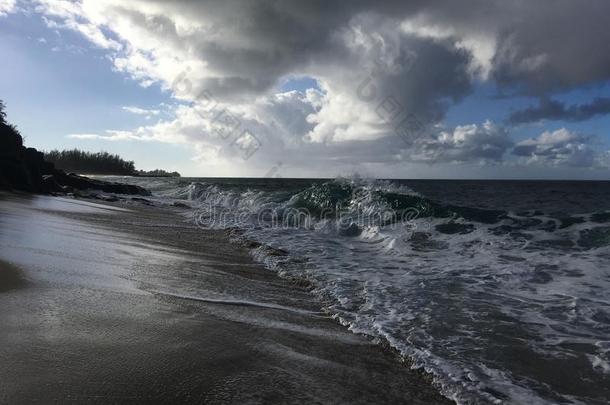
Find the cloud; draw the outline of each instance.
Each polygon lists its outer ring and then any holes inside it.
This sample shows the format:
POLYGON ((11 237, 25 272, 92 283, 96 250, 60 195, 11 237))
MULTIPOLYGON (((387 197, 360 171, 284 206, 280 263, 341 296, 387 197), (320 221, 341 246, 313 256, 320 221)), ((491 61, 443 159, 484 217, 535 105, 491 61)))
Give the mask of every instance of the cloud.
POLYGON ((14 12, 16 11, 16 0, 0 0, 0 17, 14 12))
POLYGON ((161 111, 156 109, 144 109, 139 107, 131 106, 123 106, 122 108, 123 110, 133 114, 138 115, 145 116, 146 119, 150 119, 154 116, 160 115, 161 111))
MULTIPOLYGON (((45 16, 48 26, 76 31, 106 52, 115 69, 146 87, 157 83, 180 103, 172 118, 128 131, 101 135, 101 139, 151 140, 194 145, 192 149, 204 164, 249 172, 269 164, 277 155, 305 167, 317 167, 322 174, 336 168, 409 161, 442 164, 455 162, 500 163, 514 144, 506 130, 489 123, 464 125, 448 130, 429 130, 426 136, 405 141, 396 135, 407 117, 412 117, 424 127, 435 128, 442 123, 448 109, 469 94, 477 81, 492 81, 511 92, 538 96, 549 101, 554 93, 610 79, 610 53, 604 51, 610 38, 605 16, 610 13, 610 3, 604 0, 587 0, 587 5, 569 0, 555 0, 551 8, 547 2, 484 0, 472 0, 467 8, 451 0, 325 1, 208 1, 36 0, 36 10, 45 16), (318 88, 302 92, 279 92, 278 86, 293 75, 315 79, 318 88), (255 153, 244 159, 245 146, 259 145, 255 153), (240 138, 246 131, 261 142, 247 142, 240 138)), ((599 114, 600 100, 580 106, 557 106, 554 101, 512 115, 510 123, 562 115, 578 120, 599 114)), ((147 116, 144 109, 127 106, 126 111, 147 116)), ((543 160, 553 166, 558 158, 543 160)))
POLYGON ((48 27, 56 29, 59 28, 69 29, 80 33, 91 42, 100 48, 117 51, 122 50, 122 45, 118 42, 110 37, 104 30, 103 24, 100 24, 101 20, 97 19, 91 20, 84 12, 85 5, 78 2, 67 0, 47 0, 40 1, 36 11, 46 14, 45 21, 48 27))
POLYGON ((506 130, 495 125, 489 120, 480 125, 458 126, 452 130, 443 130, 419 141, 411 157, 415 161, 430 163, 447 162, 471 162, 492 163, 502 161, 504 155, 513 144, 506 130))
POLYGON ((470 90, 467 66, 471 61, 468 53, 454 47, 452 41, 422 38, 400 31, 400 20, 387 14, 395 10, 411 8, 403 5, 366 6, 364 2, 347 3, 342 6, 324 4, 324 13, 319 13, 320 2, 253 3, 249 2, 209 3, 182 1, 168 3, 156 2, 83 1, 79 2, 40 0, 39 10, 49 16, 56 25, 80 32, 96 44, 112 51, 111 57, 117 70, 127 73, 146 86, 156 81, 169 89, 180 99, 194 101, 202 90, 206 90, 222 101, 246 103, 253 97, 268 94, 283 77, 292 74, 306 74, 333 84, 330 96, 353 98, 355 81, 368 74, 378 61, 384 66, 376 80, 382 92, 389 88, 399 91, 404 101, 421 110, 426 119, 436 119, 442 116, 450 101, 459 99, 470 90), (413 52, 419 52, 419 63, 411 78, 407 76, 410 70, 400 64, 413 52), (432 65, 434 70, 426 74, 432 65))
POLYGON ((591 103, 567 106, 563 103, 546 98, 540 100, 538 106, 528 108, 514 112, 510 116, 508 121, 513 124, 518 124, 536 122, 543 120, 562 120, 575 122, 582 121, 601 115, 605 115, 610 113, 610 98, 602 97, 597 97, 591 103))
POLYGON ((142 141, 147 141, 154 140, 149 136, 147 136, 140 131, 126 131, 109 130, 105 131, 106 135, 94 134, 84 133, 86 134, 70 134, 65 137, 72 139, 85 140, 121 141, 131 140, 142 141))
POLYGON ((524 140, 518 143, 512 151, 514 155, 525 158, 525 162, 529 165, 543 165, 560 166, 583 167, 592 167, 600 162, 596 155, 591 143, 591 138, 562 128, 552 132, 546 131, 536 138, 524 140))
POLYGON ((610 53, 601 51, 610 40, 610 32, 606 29, 607 23, 605 15, 610 11, 610 3, 603 0, 588 0, 584 2, 575 2, 568 0, 557 0, 550 5, 546 2, 506 2, 507 16, 502 19, 510 23, 500 25, 501 29, 498 33, 498 44, 493 61, 493 76, 500 84, 518 88, 527 94, 542 95, 551 92, 564 91, 584 85, 596 84, 610 79, 610 53))
POLYGON ((403 33, 394 22, 385 22, 366 16, 355 19, 340 34, 347 51, 340 66, 319 67, 313 73, 320 83, 324 94, 320 101, 320 109, 307 119, 315 126, 309 134, 312 141, 325 142, 343 142, 353 140, 378 139, 394 133, 396 127, 405 116, 412 114, 427 125, 442 120, 448 107, 471 92, 469 66, 472 59, 467 52, 459 48, 450 40, 439 40, 418 37, 403 33), (357 65, 359 69, 349 68, 357 65))
POLYGON ((103 137, 97 134, 70 134, 66 136, 71 139, 91 140, 98 139, 102 138, 103 137))
MULTIPOLYGON (((449 0, 429 1, 418 0, 407 2, 397 0, 371 3, 363 0, 326 2, 320 0, 275 2, 223 1, 198 2, 189 0, 162 2, 103 0, 38 0, 41 11, 59 21, 67 28, 78 31, 98 45, 117 51, 113 58, 117 68, 131 74, 139 81, 158 81, 169 85, 182 70, 190 66, 191 91, 179 95, 191 98, 204 88, 221 98, 246 96, 267 91, 282 77, 291 73, 319 72, 320 68, 354 68, 356 48, 369 63, 375 59, 400 67, 406 42, 414 37, 429 43, 445 41, 473 56, 467 60, 469 72, 479 71, 483 77, 492 76, 504 84, 522 86, 530 91, 558 88, 609 79, 608 67, 610 59, 606 52, 589 52, 584 44, 598 45, 601 50, 610 38, 604 18, 610 6, 605 0, 588 0, 587 7, 569 0, 556 0, 551 10, 546 3, 517 0, 512 2, 473 0, 466 13, 463 6, 449 0), (573 30, 576 23, 581 29, 573 30)), ((421 61, 430 67, 445 60, 425 60, 421 61)), ((450 85, 447 96, 452 96, 450 85)), ((445 90, 439 85, 439 94, 445 90)))

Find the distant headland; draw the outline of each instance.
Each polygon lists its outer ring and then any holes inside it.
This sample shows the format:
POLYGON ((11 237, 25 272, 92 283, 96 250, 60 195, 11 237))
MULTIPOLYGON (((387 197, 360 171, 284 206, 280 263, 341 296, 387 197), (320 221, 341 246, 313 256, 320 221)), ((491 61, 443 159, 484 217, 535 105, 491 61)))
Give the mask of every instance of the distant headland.
POLYGON ((126 175, 134 176, 180 177, 177 172, 170 173, 163 170, 144 171, 135 169, 134 162, 124 160, 118 156, 103 152, 93 153, 76 150, 62 151, 53 151, 45 153, 24 145, 22 136, 16 126, 7 122, 4 104, 0 99, 0 190, 14 190, 38 193, 73 193, 80 190, 97 190, 110 193, 147 195, 151 193, 139 186, 96 180, 73 173, 126 175))

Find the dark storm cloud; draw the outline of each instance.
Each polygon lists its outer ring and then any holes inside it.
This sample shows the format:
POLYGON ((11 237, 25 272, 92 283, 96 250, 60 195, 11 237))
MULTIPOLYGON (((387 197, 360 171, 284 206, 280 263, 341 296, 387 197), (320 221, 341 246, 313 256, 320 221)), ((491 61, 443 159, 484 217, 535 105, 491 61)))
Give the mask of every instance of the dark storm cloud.
MULTIPOLYGON (((323 172, 327 162, 358 162, 376 164, 403 159, 443 164, 450 162, 502 162, 515 144, 506 130, 489 123, 473 123, 439 131, 447 110, 473 91, 473 82, 495 82, 505 93, 533 95, 543 100, 537 106, 513 113, 507 121, 512 124, 547 119, 584 120, 610 111, 609 99, 601 98, 582 105, 566 106, 551 98, 562 91, 598 84, 610 80, 610 34, 606 20, 610 12, 610 0, 503 1, 499 0, 411 0, 366 1, 362 0, 286 0, 282 1, 218 0, 201 1, 189 0, 162 1, 80 0, 76 2, 37 0, 49 18, 83 34, 100 46, 107 48, 116 68, 146 85, 159 82, 177 98, 192 102, 193 110, 185 110, 172 121, 136 130, 150 139, 191 143, 207 152, 226 149, 225 139, 214 134, 214 112, 228 110, 259 137, 265 146, 250 162, 268 162, 271 156, 284 155, 297 161, 305 151, 316 151, 308 156, 323 172), (427 128, 437 128, 396 148, 396 123, 411 113, 427 128), (320 94, 281 96, 277 86, 293 76, 309 76, 318 81, 320 94), (111 47, 104 33, 110 33, 120 46, 111 47)), ((552 146, 547 137, 517 145, 512 155, 557 164, 568 161, 583 166, 591 149, 583 140, 552 146)))
POLYGON ((175 13, 206 22, 207 26, 205 32, 197 32, 181 39, 188 43, 194 53, 206 61, 211 69, 222 72, 222 77, 208 78, 201 84, 215 93, 219 97, 261 93, 272 87, 279 78, 296 70, 303 70, 315 65, 332 63, 349 57, 349 51, 337 36, 338 32, 349 24, 350 20, 359 13, 366 11, 389 13, 399 11, 401 15, 407 10, 415 8, 418 2, 383 2, 377 5, 366 1, 260 1, 200 1, 154 2, 170 9, 175 13))
POLYGON ((559 0, 551 2, 534 1, 528 2, 504 2, 515 6, 512 12, 515 18, 500 31, 497 49, 493 60, 494 70, 494 78, 504 85, 520 87, 525 92, 531 94, 542 94, 570 89, 578 86, 598 83, 610 79, 610 53, 606 50, 610 39, 607 17, 610 13, 610 2, 602 0, 590 0, 580 1, 559 0))
MULTIPOLYGON (((610 13, 610 2, 603 0, 536 2, 521 0, 509 2, 474 0, 467 4, 446 0, 424 1, 387 1, 304 1, 258 2, 231 1, 215 2, 186 2, 189 10, 224 25, 219 30, 228 29, 241 40, 201 45, 201 53, 208 56, 211 63, 235 76, 254 75, 243 88, 247 90, 262 90, 269 87, 275 78, 291 70, 311 64, 328 63, 348 56, 343 43, 337 40, 337 33, 360 15, 377 15, 397 21, 420 18, 434 26, 449 27, 456 39, 477 35, 496 40, 496 50, 491 61, 491 76, 504 86, 514 87, 530 94, 544 94, 610 79, 610 52, 606 52, 610 39, 610 32, 607 28, 607 17, 610 13)), ((434 60, 429 64, 448 63, 452 61, 434 60)))
MULTIPOLYGON (((393 73, 378 71, 377 84, 384 93, 390 88, 406 95, 400 99, 416 98, 419 110, 432 109, 424 115, 439 119, 445 107, 438 103, 439 99, 457 100, 470 91, 469 73, 465 71, 471 55, 461 49, 456 49, 452 41, 448 40, 443 42, 413 37, 399 32, 399 24, 404 16, 416 11, 423 2, 419 1, 404 2, 390 1, 375 3, 363 1, 339 1, 335 2, 317 1, 254 2, 234 1, 212 2, 186 2, 175 2, 170 5, 191 18, 199 17, 209 25, 204 32, 197 32, 183 37, 182 41, 188 43, 191 52, 206 62, 209 69, 216 73, 194 83, 195 87, 208 90, 218 97, 234 101, 266 92, 274 86, 281 77, 296 72, 325 75, 334 70, 342 70, 337 76, 345 76, 346 69, 363 76, 382 58, 395 57, 393 73), (356 27, 366 34, 373 30, 382 39, 367 49, 351 49, 345 41, 345 36, 356 27), (399 64, 400 58, 413 52, 418 54, 418 71, 414 72, 399 64), (391 46, 396 55, 388 55, 387 46, 391 46)), ((163 35, 173 37, 178 30, 164 29, 163 35)), ((145 18, 145 25, 156 25, 153 19, 145 18)))
MULTIPOLYGON (((493 44, 489 61, 477 61, 486 64, 492 78, 502 85, 531 94, 541 95, 610 79, 610 54, 607 50, 610 34, 607 28, 607 17, 610 13, 610 2, 603 0, 506 1, 494 0, 472 0, 466 3, 449 0, 388 0, 380 1, 348 0, 326 1, 321 0, 301 1, 190 0, 168 1, 155 0, 127 3, 111 0, 102 2, 113 12, 128 18, 133 25, 151 35, 205 61, 214 74, 196 84, 209 87, 220 97, 258 94, 271 88, 280 77, 295 71, 314 70, 322 66, 336 65, 345 70, 345 63, 356 61, 339 34, 360 16, 377 16, 368 20, 376 24, 362 27, 365 34, 388 21, 400 22, 414 21, 430 30, 445 31, 444 37, 455 44, 471 41, 467 50, 476 54, 483 41, 493 44), (200 28, 184 33, 178 28, 182 21, 201 22, 200 28)), ((435 74, 435 64, 449 64, 447 71, 456 60, 424 60, 435 74)), ((443 96, 454 97, 450 87, 444 95, 443 83, 433 90, 443 96)), ((364 53, 361 59, 376 57, 364 53)), ((39 0, 52 5, 53 0, 39 0)))
POLYGON ((541 99, 537 106, 517 111, 511 114, 508 120, 510 124, 516 124, 536 122, 543 120, 561 120, 577 122, 578 121, 584 121, 599 115, 605 115, 610 113, 610 98, 600 97, 594 99, 591 103, 567 106, 564 103, 546 98, 541 99))

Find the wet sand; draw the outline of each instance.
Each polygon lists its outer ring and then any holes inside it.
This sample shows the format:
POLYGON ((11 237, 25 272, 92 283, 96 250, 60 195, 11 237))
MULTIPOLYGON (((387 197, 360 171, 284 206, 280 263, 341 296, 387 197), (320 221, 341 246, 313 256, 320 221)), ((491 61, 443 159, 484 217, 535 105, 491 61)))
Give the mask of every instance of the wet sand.
POLYGON ((0 260, 0 293, 20 288, 25 285, 25 281, 22 277, 21 271, 16 267, 8 263, 4 262, 0 260))
POLYGON ((400 403, 417 404, 450 403, 431 386, 427 376, 409 369, 394 353, 348 331, 320 311, 321 305, 306 289, 282 279, 252 261, 246 249, 229 243, 225 233, 198 229, 173 212, 150 208, 112 206, 61 198, 0 194, 0 403, 210 403, 322 403, 400 403))

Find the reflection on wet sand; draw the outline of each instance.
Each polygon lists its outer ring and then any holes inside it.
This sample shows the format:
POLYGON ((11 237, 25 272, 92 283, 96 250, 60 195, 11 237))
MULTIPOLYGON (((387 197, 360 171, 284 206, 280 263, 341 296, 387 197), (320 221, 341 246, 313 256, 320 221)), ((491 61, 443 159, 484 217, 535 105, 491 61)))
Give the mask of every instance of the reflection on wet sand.
POLYGON ((3 285, 14 287, 18 280, 27 279, 27 287, 0 294, 0 403, 20 404, 41 403, 278 403, 404 403, 415 404, 448 403, 420 373, 409 370, 392 353, 351 332, 319 312, 320 306, 306 289, 300 289, 253 262, 247 250, 232 246, 222 232, 204 232, 168 211, 148 209, 119 210, 80 201, 45 197, 25 198, 0 196, 0 259, 13 264, 2 266, 3 285), (16 264, 22 272, 14 272, 16 264))
POLYGON ((0 260, 0 293, 24 287, 27 284, 20 269, 13 265, 4 261, 0 260))

